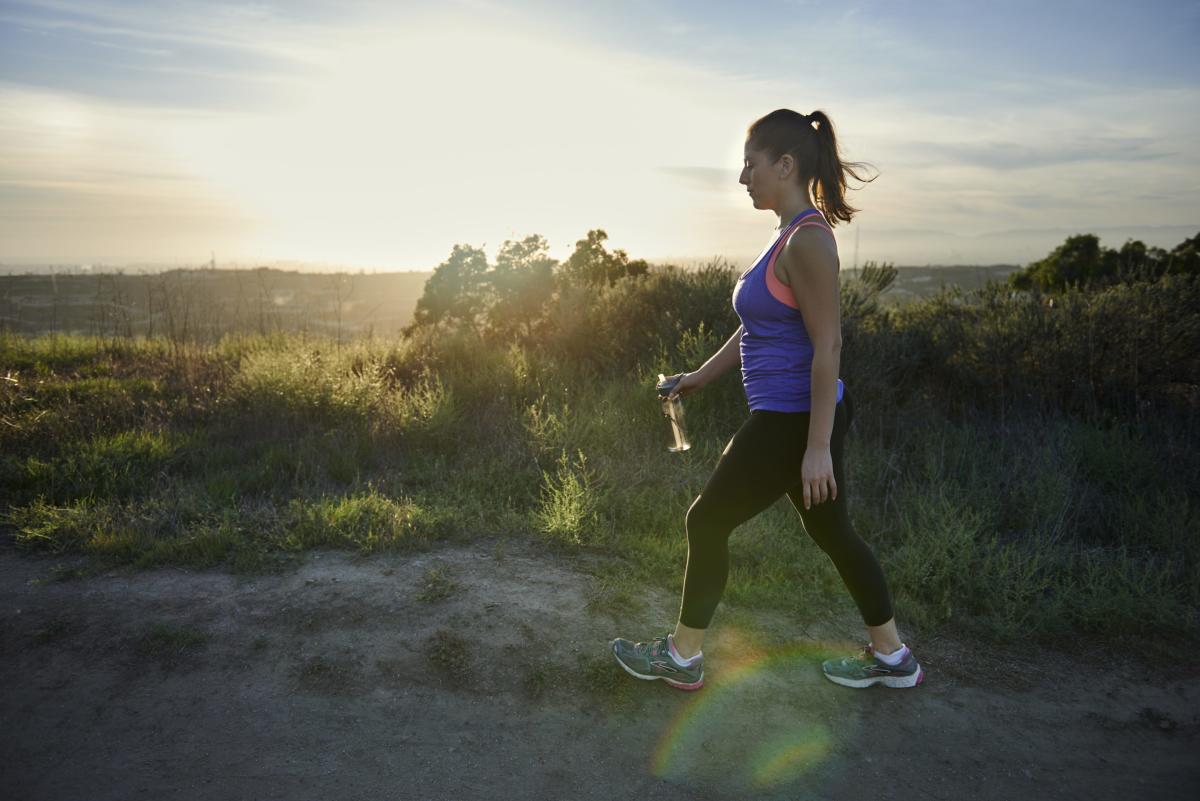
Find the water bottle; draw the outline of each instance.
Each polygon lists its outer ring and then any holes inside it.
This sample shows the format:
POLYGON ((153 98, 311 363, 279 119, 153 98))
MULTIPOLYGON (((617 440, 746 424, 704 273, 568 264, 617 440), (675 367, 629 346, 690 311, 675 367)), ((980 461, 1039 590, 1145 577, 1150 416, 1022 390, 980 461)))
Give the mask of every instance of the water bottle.
POLYGON ((683 427, 683 408, 681 398, 677 396, 672 400, 667 398, 683 375, 668 380, 663 374, 659 374, 656 388, 660 399, 662 403, 663 415, 670 421, 673 439, 672 444, 667 448, 671 452, 679 452, 688 450, 690 446, 683 427))

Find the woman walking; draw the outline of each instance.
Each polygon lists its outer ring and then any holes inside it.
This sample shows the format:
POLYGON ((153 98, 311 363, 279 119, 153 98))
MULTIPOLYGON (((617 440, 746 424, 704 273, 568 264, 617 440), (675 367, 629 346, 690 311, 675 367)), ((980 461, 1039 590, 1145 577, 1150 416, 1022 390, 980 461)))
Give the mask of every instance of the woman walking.
POLYGON ((781 221, 772 242, 737 282, 732 301, 742 325, 706 363, 694 372, 679 374, 669 397, 690 394, 739 364, 751 415, 729 441, 710 478, 685 515, 688 549, 680 613, 675 630, 641 643, 619 638, 611 641, 615 658, 626 671, 640 679, 661 679, 679 689, 694 690, 703 686, 703 639, 725 587, 728 573, 728 539, 733 530, 787 494, 807 532, 833 561, 866 623, 869 643, 859 655, 823 662, 823 672, 831 681, 851 687, 914 687, 925 677, 911 650, 898 638, 888 586, 872 549, 857 536, 847 515, 843 440, 854 413, 851 398, 838 374, 841 347, 837 247, 830 225, 849 220, 857 210, 844 201, 845 175, 863 179, 840 159, 832 124, 821 110, 806 116, 781 108, 752 123, 747 133, 740 183, 745 185, 755 208, 773 211, 781 221))

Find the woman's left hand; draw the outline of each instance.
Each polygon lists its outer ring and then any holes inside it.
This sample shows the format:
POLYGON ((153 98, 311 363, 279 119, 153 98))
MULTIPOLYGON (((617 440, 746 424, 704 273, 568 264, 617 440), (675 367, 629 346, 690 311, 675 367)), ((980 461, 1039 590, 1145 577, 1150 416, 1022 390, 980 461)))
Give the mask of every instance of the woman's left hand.
POLYGON ((803 504, 806 511, 814 504, 836 499, 837 488, 834 476, 831 452, 829 447, 819 448, 808 447, 802 461, 803 504))

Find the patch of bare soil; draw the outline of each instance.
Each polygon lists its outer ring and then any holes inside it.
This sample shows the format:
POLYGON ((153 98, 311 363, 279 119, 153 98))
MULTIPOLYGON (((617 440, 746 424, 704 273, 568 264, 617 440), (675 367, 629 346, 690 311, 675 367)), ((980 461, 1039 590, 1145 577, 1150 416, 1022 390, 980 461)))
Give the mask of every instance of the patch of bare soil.
POLYGON ((681 799, 1191 799, 1199 779, 1200 681, 1195 672, 1152 675, 1119 653, 990 655, 980 658, 963 642, 911 642, 929 675, 916 690, 850 690, 821 677, 820 659, 857 649, 860 632, 849 620, 816 631, 722 607, 706 644, 706 687, 692 694, 627 676, 613 661, 608 643, 616 635, 640 640, 661 632, 673 621, 679 599, 661 592, 632 598, 588 573, 588 560, 549 556, 526 544, 487 542, 415 555, 361 557, 328 551, 310 553, 292 573, 253 577, 163 568, 56 581, 65 560, 0 551, 0 797, 7 799, 288 799, 615 799, 661 791, 681 799))

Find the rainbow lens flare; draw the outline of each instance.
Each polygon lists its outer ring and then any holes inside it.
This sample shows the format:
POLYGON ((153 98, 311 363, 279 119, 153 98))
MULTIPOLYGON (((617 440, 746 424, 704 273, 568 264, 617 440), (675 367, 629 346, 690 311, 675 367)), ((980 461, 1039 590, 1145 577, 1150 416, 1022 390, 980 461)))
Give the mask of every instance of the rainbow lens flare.
POLYGON ((858 725, 857 716, 846 716, 838 708, 843 702, 821 674, 820 661, 846 652, 847 644, 810 641, 774 648, 755 647, 741 631, 725 629, 709 653, 721 652, 741 655, 736 663, 722 662, 700 691, 687 697, 663 734, 652 758, 651 771, 659 778, 682 784, 701 785, 734 793, 755 790, 785 789, 788 784, 806 779, 806 775, 824 763, 832 751, 830 721, 837 719, 839 738, 858 725))

